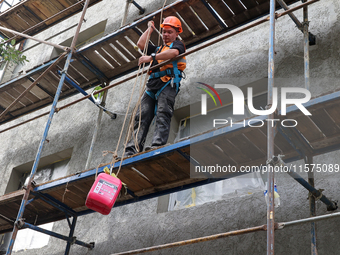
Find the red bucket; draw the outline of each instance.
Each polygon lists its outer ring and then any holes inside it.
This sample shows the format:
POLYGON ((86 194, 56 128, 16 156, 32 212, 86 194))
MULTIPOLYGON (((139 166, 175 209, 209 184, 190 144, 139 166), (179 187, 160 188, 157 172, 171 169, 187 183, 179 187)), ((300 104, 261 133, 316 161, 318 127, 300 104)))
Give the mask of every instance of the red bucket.
POLYGON ((90 191, 88 194, 85 205, 89 208, 100 213, 107 216, 110 212, 117 198, 122 187, 122 182, 117 178, 105 173, 100 173, 92 186, 90 191))

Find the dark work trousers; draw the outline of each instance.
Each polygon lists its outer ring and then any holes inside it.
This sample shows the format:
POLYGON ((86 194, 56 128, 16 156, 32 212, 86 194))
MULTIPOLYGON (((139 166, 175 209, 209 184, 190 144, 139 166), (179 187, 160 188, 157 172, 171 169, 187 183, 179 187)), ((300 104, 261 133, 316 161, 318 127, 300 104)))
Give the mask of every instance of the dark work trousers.
MULTIPOLYGON (((175 85, 172 89, 171 85, 167 85, 160 94, 157 101, 150 97, 148 94, 144 93, 141 102, 141 122, 138 134, 137 140, 139 147, 139 152, 143 151, 147 134, 149 130, 150 125, 155 117, 155 107, 157 103, 157 112, 155 122, 155 129, 151 146, 160 146, 166 144, 169 136, 170 126, 171 119, 173 115, 175 99, 177 93, 175 85)), ((131 138, 127 145, 124 157, 125 156, 129 156, 134 154, 138 152, 135 146, 135 142, 133 138, 131 138)), ((135 116, 134 131, 133 135, 135 137, 138 130, 140 114, 139 107, 137 113, 135 116)), ((155 93, 157 93, 157 90, 149 90, 155 93)))

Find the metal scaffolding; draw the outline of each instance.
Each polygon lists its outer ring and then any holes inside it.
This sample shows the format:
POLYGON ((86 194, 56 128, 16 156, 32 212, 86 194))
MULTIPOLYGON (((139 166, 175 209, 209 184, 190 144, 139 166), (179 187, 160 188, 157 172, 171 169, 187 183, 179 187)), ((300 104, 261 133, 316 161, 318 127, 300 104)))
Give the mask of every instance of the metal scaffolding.
MULTIPOLYGON (((66 57, 63 68, 60 73, 60 79, 50 111, 31 119, 32 120, 42 116, 49 115, 30 175, 28 185, 24 192, 20 207, 15 222, 9 247, 6 254, 11 255, 17 232, 21 228, 29 228, 67 241, 65 254, 69 254, 70 248, 73 243, 93 249, 94 243, 85 243, 73 238, 77 217, 92 212, 88 210, 78 213, 48 194, 39 193, 41 190, 71 182, 94 175, 93 170, 76 177, 70 177, 61 182, 49 184, 45 186, 34 188, 31 183, 37 170, 43 149, 52 121, 54 113, 81 101, 87 99, 91 99, 91 94, 57 109, 57 104, 65 81, 76 87, 67 76, 72 57, 75 57, 97 75, 98 79, 97 83, 104 83, 112 81, 117 75, 109 76, 88 59, 81 54, 88 48, 95 46, 95 44, 89 46, 85 49, 77 50, 75 46, 86 11, 91 1, 87 0, 76 3, 84 3, 81 16, 73 39, 70 47, 61 46, 35 39, 31 36, 8 29, 0 27, 0 30, 6 31, 21 37, 28 38, 57 47, 65 51, 59 58, 48 63, 44 71, 21 95, 0 114, 0 118, 8 113, 12 107, 34 87, 44 75, 52 69, 66 57), (24 221, 23 216, 27 205, 35 199, 41 199, 64 213, 70 227, 69 236, 65 236, 42 229, 24 221), (69 217, 73 218, 72 223, 69 217)), ((304 2, 290 9, 283 0, 276 0, 284 9, 280 14, 276 13, 276 1, 270 0, 269 11, 269 17, 263 17, 247 24, 241 22, 242 26, 233 31, 228 31, 225 26, 212 7, 202 0, 210 14, 215 17, 221 30, 214 34, 209 34, 204 40, 192 42, 196 47, 177 57, 178 58, 188 55, 268 21, 270 29, 268 64, 268 107, 273 104, 275 42, 275 20, 288 14, 303 33, 304 37, 305 88, 310 89, 309 72, 309 50, 310 38, 315 38, 308 30, 308 5, 315 3, 319 0, 302 1, 304 2), (300 22, 292 12, 303 8, 303 22, 300 22), (215 38, 225 32, 228 34, 215 38), (204 41, 213 38, 208 42, 204 41)), ((315 221, 339 216, 339 212, 324 216, 315 216, 315 198, 318 198, 327 205, 327 210, 337 210, 337 205, 320 192, 314 188, 314 178, 312 170, 308 176, 308 182, 292 171, 288 174, 310 191, 309 207, 312 218, 284 223, 275 223, 274 196, 274 173, 269 170, 267 182, 268 186, 267 224, 261 226, 200 238, 127 252, 118 254, 134 254, 162 249, 199 242, 207 241, 257 231, 267 231, 267 254, 274 254, 275 230, 301 223, 311 223, 311 249, 312 255, 317 255, 315 221)), ((292 154, 290 161, 303 158, 307 164, 313 163, 313 156, 324 152, 311 149, 305 139, 296 131, 292 132, 267 125, 267 153, 266 157, 268 165, 274 165, 280 159, 274 153, 274 141, 276 134, 280 133, 296 149, 296 154, 292 154)), ((147 193, 139 195, 135 190, 128 190, 130 199, 116 204, 116 206, 122 205, 172 192, 177 189, 209 183, 211 178, 203 181, 183 184, 178 182, 176 187, 164 188, 164 191, 147 193)), ((191 158, 182 151, 192 143, 194 144, 210 138, 214 135, 205 134, 195 140, 181 142, 172 147, 159 149, 159 155, 165 154, 171 151, 175 151, 181 156, 186 158, 189 165, 191 158)), ((127 165, 148 159, 152 161, 156 154, 150 152, 131 159, 124 160, 124 164, 127 165)), ((136 77, 136 75, 130 75, 123 80, 112 84, 96 92, 95 94, 103 92, 136 77)), ((142 21, 130 24, 131 28, 134 24, 144 24, 155 15, 152 13, 143 18, 142 21)), ((95 132, 91 145, 88 162, 85 164, 88 166, 97 132, 95 132)), ((96 130, 98 129, 102 112, 106 110, 102 108, 98 117, 96 130)), ((238 129, 220 129, 221 133, 233 132, 238 129)), ((169 59, 151 69, 155 69, 170 62, 169 59)), ((143 9, 135 1, 131 1, 139 10, 143 9)), ((275 113, 268 115, 268 119, 275 119, 275 113)), ((324 151, 338 149, 338 147, 324 148, 324 151)), ((177 1, 169 6, 173 6, 183 1, 177 1)), ((122 71, 121 75, 125 75, 129 69, 122 71)), ((124 27, 120 32, 128 31, 124 27)), ((111 38, 104 38, 103 42, 111 38)), ((80 92, 83 88, 77 88, 80 92)), ((28 123, 29 120, 20 124, 28 123)), ((9 128, 0 132, 5 132, 9 128)))

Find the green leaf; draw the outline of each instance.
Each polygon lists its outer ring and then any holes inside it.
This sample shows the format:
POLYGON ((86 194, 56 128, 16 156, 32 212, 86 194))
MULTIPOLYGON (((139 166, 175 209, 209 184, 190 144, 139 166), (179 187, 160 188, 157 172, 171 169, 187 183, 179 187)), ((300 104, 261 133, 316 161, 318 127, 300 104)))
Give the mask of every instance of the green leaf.
POLYGON ((13 45, 14 46, 16 42, 15 39, 12 39, 11 41, 11 45, 13 45))

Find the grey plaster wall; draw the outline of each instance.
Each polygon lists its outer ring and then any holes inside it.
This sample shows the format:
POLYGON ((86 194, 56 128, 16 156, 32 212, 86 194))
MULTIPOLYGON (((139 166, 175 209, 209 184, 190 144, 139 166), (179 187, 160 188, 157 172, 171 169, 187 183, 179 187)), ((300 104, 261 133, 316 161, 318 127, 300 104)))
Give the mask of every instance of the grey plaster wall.
MULTIPOLYGON (((88 242, 96 241, 96 248, 91 251, 81 247, 73 246, 70 254, 92 254, 101 255, 203 236, 265 224, 266 220, 266 206, 262 191, 251 195, 208 203, 204 205, 172 212, 157 213, 157 199, 150 200, 116 208, 107 217, 96 213, 78 218, 75 234, 79 239, 88 242)), ((196 88, 195 81, 200 80, 219 79, 227 83, 244 78, 256 80, 267 76, 268 42, 269 31, 268 24, 263 24, 187 57, 187 79, 182 82, 181 91, 177 98, 176 111, 200 99, 200 93, 196 88)), ((310 52, 311 70, 311 92, 313 97, 339 89, 339 77, 340 3, 336 0, 324 0, 312 5, 310 9, 310 28, 317 38, 317 45, 312 47, 310 52)), ((78 104, 61 111, 55 115, 44 150, 43 157, 70 148, 74 148, 69 167, 69 174, 84 170, 98 111, 90 102, 84 101, 78 104)), ((4 194, 12 169, 16 166, 33 161, 48 117, 44 117, 1 134, 0 168, 2 175, 0 182, 0 194, 4 194)), ((296 78, 297 84, 291 86, 303 86, 303 45, 302 34, 287 16, 277 20, 276 33, 276 78, 296 78)), ((250 234, 160 251, 150 254, 266 254, 266 232, 250 234)), ((277 182, 281 199, 281 207, 276 210, 275 220, 281 222, 308 217, 309 213, 307 196, 307 192, 293 180, 282 174, 277 174, 277 182)), ((309 224, 276 231, 275 254, 310 254, 309 224)), ((110 33, 119 28, 124 10, 125 1, 114 1, 104 0, 88 10, 82 30, 88 28, 104 19, 108 20, 105 33, 110 33)), ((100 163, 109 162, 111 157, 102 158, 102 151, 115 149, 123 121, 123 115, 112 121, 105 114, 101 123, 100 134, 94 149, 94 157, 90 168, 94 168, 100 163)), ((330 220, 317 224, 319 254, 339 254, 338 250, 339 220, 330 220)), ((107 107, 121 114, 125 113, 133 84, 132 80, 110 90, 108 96, 107 107)), ((316 174, 316 187, 326 189, 324 193, 332 199, 339 200, 338 174, 316 174)), ((49 46, 39 45, 26 52, 30 60, 23 68, 27 70, 49 59, 53 49, 49 46)), ((44 254, 55 255, 64 254, 65 242, 51 238, 48 246, 41 249, 22 251, 15 254, 44 254)), ((41 33, 37 37, 45 39, 78 22, 79 14, 41 33)), ((314 161, 318 163, 339 163, 340 151, 316 157, 314 161)), ((162 6, 163 0, 148 1, 140 0, 137 2, 149 12, 162 6)), ((53 231, 68 235, 68 227, 66 222, 56 222, 53 231)), ((21 122, 49 109, 47 108, 4 125, 2 129, 21 122)), ((72 36, 74 28, 63 34, 55 37, 50 40, 59 43, 72 36)), ((128 22, 138 17, 138 10, 131 5, 128 22)), ((175 113, 170 141, 174 140, 178 120, 175 113)), ((324 205, 317 201, 317 214, 327 213, 324 205)), ((63 101, 58 105, 63 105, 80 97, 79 95, 63 101)), ((34 42, 29 41, 25 47, 32 46, 34 42)), ((301 19, 301 11, 296 14, 301 19)), ((151 128, 148 143, 152 134, 151 128)), ((134 95, 133 102, 138 98, 134 95)))

